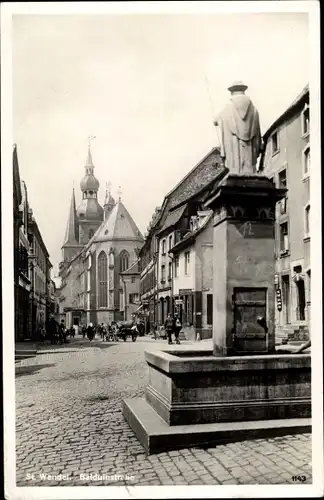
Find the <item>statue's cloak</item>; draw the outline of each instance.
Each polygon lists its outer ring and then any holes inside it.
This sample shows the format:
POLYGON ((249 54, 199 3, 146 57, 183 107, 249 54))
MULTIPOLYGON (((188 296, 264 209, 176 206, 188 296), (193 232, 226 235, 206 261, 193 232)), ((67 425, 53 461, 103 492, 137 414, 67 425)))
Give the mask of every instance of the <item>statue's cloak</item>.
POLYGON ((217 123, 221 131, 220 143, 221 155, 226 158, 226 165, 229 169, 238 173, 242 173, 252 168, 254 170, 259 156, 261 144, 261 136, 259 119, 259 115, 257 110, 248 96, 239 94, 232 97, 230 102, 217 118, 217 123))

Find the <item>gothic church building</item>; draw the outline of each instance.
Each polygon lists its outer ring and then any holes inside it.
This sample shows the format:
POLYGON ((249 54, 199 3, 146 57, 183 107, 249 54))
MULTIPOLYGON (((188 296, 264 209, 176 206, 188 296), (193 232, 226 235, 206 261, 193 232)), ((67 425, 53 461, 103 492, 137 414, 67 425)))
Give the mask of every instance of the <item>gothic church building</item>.
POLYGON ((138 253, 143 244, 143 237, 131 216, 120 199, 116 202, 110 193, 110 189, 106 189, 106 195, 103 207, 98 202, 99 183, 94 174, 94 167, 89 146, 84 176, 80 184, 81 190, 81 204, 76 208, 75 194, 73 189, 65 236, 62 248, 62 261, 59 265, 59 275, 61 279, 60 294, 60 313, 62 318, 66 320, 66 326, 70 328, 73 324, 106 323, 124 319, 127 305, 121 273, 133 266, 138 259, 138 253))

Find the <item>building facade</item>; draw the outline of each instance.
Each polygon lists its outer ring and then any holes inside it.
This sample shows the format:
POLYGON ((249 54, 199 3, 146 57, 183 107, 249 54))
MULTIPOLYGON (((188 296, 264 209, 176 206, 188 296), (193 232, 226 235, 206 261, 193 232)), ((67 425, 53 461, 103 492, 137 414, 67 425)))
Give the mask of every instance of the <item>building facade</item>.
POLYGON ((268 177, 273 179, 277 187, 287 189, 286 197, 276 206, 276 246, 275 250, 276 268, 275 285, 277 289, 278 300, 276 310, 276 333, 278 341, 289 339, 301 340, 308 339, 311 316, 311 273, 310 250, 311 237, 310 232, 310 176, 311 172, 310 153, 310 123, 309 88, 307 85, 289 108, 273 123, 264 136, 264 152, 261 160, 260 167, 268 177))
POLYGON ((29 254, 29 243, 27 234, 28 228, 28 204, 27 189, 25 183, 20 179, 17 146, 14 144, 13 155, 13 195, 14 247, 14 290, 15 312, 15 342, 21 341, 30 336, 29 313, 30 288, 31 284, 28 258, 29 254))
POLYGON ((30 250, 30 274, 31 278, 30 299, 30 330, 33 338, 38 338, 40 329, 44 328, 49 318, 51 304, 50 289, 52 264, 49 259, 49 254, 45 245, 31 208, 28 208, 28 238, 30 250))
MULTIPOLYGON (((86 173, 80 184, 82 196, 82 201, 76 210, 75 195, 73 190, 66 232, 62 249, 63 259, 59 266, 59 274, 61 278, 60 295, 60 312, 66 315, 66 327, 75 324, 87 324, 91 322, 95 324, 124 320, 127 315, 127 306, 129 297, 124 298, 125 286, 121 274, 130 268, 137 262, 139 250, 143 243, 143 238, 138 228, 119 197, 117 203, 111 195, 110 189, 106 189, 106 195, 103 208, 99 205, 97 197, 99 187, 99 183, 95 177, 91 153, 89 148, 85 169, 86 173)), ((134 281, 132 294, 139 294, 139 279, 134 281)))
POLYGON ((123 287, 123 291, 121 305, 120 309, 124 314, 124 319, 127 321, 133 320, 137 316, 143 316, 140 312, 141 308, 140 295, 140 280, 139 263, 137 259, 128 269, 120 273, 121 281, 123 287))
POLYGON ((196 215, 190 218, 190 229, 181 241, 175 244, 171 249, 171 253, 173 257, 173 294, 175 305, 175 309, 178 313, 182 324, 193 326, 202 339, 212 337, 213 313, 213 216, 212 210, 205 210, 203 211, 198 211, 196 215))
POLYGON ((204 200, 207 195, 220 175, 224 175, 225 171, 221 161, 218 148, 213 148, 165 197, 161 208, 156 209, 149 227, 145 242, 140 252, 141 286, 141 303, 147 312, 150 329, 155 324, 159 325, 163 324, 169 312, 175 313, 174 278, 174 264, 171 249, 181 241, 190 230, 190 221, 192 217, 196 217, 198 212, 202 210, 204 200))

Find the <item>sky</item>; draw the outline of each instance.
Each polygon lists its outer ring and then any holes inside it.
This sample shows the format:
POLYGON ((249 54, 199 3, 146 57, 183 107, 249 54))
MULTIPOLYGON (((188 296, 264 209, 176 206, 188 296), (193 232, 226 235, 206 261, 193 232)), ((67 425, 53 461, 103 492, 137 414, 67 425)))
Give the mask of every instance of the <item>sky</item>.
POLYGON ((77 205, 80 201, 80 182, 84 174, 89 135, 95 136, 91 146, 96 178, 100 181, 99 202, 103 204, 106 182, 112 182, 112 194, 116 197, 120 185, 122 200, 141 231, 145 232, 155 208, 161 205, 164 197, 218 142, 213 118, 226 104, 230 95, 227 88, 234 80, 242 80, 249 86, 247 93, 259 110, 262 134, 291 103, 309 80, 310 53, 308 15, 301 13, 267 13, 263 14, 206 14, 62 15, 13 15, 12 47, 13 81, 13 138, 17 146, 21 178, 27 183, 28 197, 56 274, 64 236, 73 186, 75 188, 77 205))

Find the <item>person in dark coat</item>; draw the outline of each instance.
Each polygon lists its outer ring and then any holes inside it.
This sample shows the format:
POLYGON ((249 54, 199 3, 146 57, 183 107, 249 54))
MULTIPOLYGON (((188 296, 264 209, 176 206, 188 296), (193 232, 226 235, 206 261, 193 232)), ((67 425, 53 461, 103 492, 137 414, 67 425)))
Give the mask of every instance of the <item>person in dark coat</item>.
POLYGON ((168 339, 168 344, 172 344, 172 334, 175 330, 175 321, 171 313, 169 313, 165 322, 164 326, 167 333, 168 339))
POLYGON ((87 336, 90 342, 92 341, 95 335, 94 327, 92 323, 91 322, 87 328, 87 336))
POLYGON ((177 344, 180 344, 179 335, 182 328, 182 325, 180 320, 177 314, 175 316, 175 330, 174 328, 175 335, 175 339, 177 344))
POLYGON ((59 326, 57 322, 54 318, 55 317, 51 316, 48 322, 46 329, 48 337, 50 338, 51 344, 55 344, 56 343, 56 339, 58 332, 58 328, 59 326))

